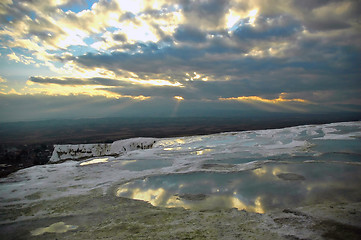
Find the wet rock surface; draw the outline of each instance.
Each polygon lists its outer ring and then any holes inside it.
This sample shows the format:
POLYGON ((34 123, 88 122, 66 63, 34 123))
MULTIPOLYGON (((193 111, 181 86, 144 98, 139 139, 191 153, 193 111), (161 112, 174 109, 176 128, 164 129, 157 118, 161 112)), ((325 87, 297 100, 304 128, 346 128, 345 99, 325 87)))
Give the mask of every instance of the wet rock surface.
POLYGON ((305 180, 305 177, 301 175, 293 173, 279 173, 281 174, 277 174, 277 177, 283 180, 290 181, 301 181, 305 180))
POLYGON ((215 164, 207 163, 202 165, 202 169, 213 170, 233 170, 236 166, 237 165, 231 164, 215 164))
MULTIPOLYGON (((359 239, 361 228, 361 214, 360 209, 361 203, 323 204, 291 209, 280 210, 264 214, 251 213, 234 209, 194 211, 181 208, 164 208, 152 206, 146 202, 116 197, 112 194, 105 194, 100 190, 93 190, 87 195, 61 198, 56 200, 41 200, 28 206, 14 205, 1 207, 0 239, 116 239, 359 239), (61 229, 49 230, 54 226, 59 226, 61 222, 61 229), (36 229, 47 229, 42 232, 36 229), (37 232, 36 236, 31 234, 37 232)), ((183 197, 197 198, 202 196, 194 196, 184 195, 183 197)))

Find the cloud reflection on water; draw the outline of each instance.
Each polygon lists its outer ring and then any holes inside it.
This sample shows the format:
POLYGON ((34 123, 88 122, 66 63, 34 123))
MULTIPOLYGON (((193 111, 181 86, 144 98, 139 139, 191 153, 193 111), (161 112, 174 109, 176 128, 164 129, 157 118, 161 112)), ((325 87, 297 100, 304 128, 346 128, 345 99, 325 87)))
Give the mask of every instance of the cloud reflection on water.
POLYGON ((327 164, 323 163, 306 163, 287 164, 272 163, 250 171, 227 173, 204 173, 176 174, 148 177, 143 180, 135 180, 119 186, 116 193, 117 197, 124 197, 146 201, 155 206, 170 207, 180 207, 199 210, 208 209, 222 209, 235 208, 252 212, 263 213, 273 209, 293 207, 330 201, 353 201, 361 199, 361 195, 358 190, 361 185, 361 169, 352 165, 327 164), (200 200, 199 194, 206 196, 200 200))
POLYGON ((183 197, 177 194, 173 194, 163 188, 151 189, 132 188, 129 184, 125 184, 118 188, 116 192, 116 196, 121 197, 127 197, 132 199, 141 200, 148 202, 154 206, 158 206, 170 208, 178 207, 182 207, 186 209, 202 210, 207 209, 214 209, 221 208, 219 209, 230 208, 236 208, 240 210, 245 210, 253 212, 261 213, 265 212, 262 206, 262 202, 260 196, 255 199, 253 205, 248 205, 237 198, 237 193, 235 192, 233 196, 221 195, 207 195, 203 200, 191 199, 192 194, 188 195, 188 199, 183 199, 183 197))

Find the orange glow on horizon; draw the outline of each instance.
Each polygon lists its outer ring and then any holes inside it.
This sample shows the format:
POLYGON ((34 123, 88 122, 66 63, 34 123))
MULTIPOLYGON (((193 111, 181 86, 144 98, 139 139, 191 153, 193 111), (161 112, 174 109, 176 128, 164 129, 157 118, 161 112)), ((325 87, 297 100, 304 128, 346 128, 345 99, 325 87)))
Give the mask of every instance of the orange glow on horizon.
POLYGON ((103 86, 94 85, 96 86, 88 85, 80 86, 76 87, 66 86, 59 86, 54 84, 47 84, 51 87, 43 88, 25 88, 18 92, 14 89, 11 89, 11 91, 5 92, 0 92, 0 94, 7 95, 21 95, 26 96, 24 95, 33 96, 80 96, 99 97, 112 98, 116 99, 127 98, 134 100, 142 101, 147 100, 152 98, 148 96, 139 95, 137 96, 128 95, 124 95, 105 89, 97 89, 103 86), (51 85, 56 85, 52 87, 51 85))
POLYGON ((219 100, 224 101, 238 101, 251 102, 255 101, 259 102, 270 103, 275 104, 283 102, 296 102, 309 103, 309 101, 308 100, 296 98, 297 99, 285 99, 284 96, 288 93, 281 93, 277 99, 268 99, 257 96, 243 96, 237 97, 223 98, 219 98, 219 100))

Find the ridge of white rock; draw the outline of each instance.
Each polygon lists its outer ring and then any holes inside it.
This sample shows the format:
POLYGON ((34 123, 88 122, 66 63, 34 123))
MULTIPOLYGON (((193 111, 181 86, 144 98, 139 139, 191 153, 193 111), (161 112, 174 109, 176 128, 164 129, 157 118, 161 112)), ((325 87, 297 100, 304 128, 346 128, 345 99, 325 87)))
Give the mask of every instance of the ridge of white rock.
POLYGON ((49 162, 53 163, 66 160, 76 160, 89 157, 96 157, 101 156, 110 155, 111 144, 79 144, 73 145, 67 144, 69 145, 54 145, 54 149, 51 157, 49 161, 49 162))
POLYGON ((85 158, 93 157, 110 156, 119 155, 125 152, 133 151, 139 149, 147 149, 152 148, 153 144, 156 142, 156 138, 130 138, 132 139, 119 140, 114 142, 110 144, 105 143, 91 144, 81 144, 69 145, 71 144, 63 145, 54 145, 54 149, 51 157, 49 161, 51 163, 55 163, 60 161, 71 160, 79 160, 85 158))
POLYGON ((129 138, 131 139, 120 140, 113 142, 110 149, 111 154, 115 154, 118 155, 122 153, 122 152, 131 151, 139 149, 148 149, 152 148, 154 144, 157 140, 156 138, 129 138))

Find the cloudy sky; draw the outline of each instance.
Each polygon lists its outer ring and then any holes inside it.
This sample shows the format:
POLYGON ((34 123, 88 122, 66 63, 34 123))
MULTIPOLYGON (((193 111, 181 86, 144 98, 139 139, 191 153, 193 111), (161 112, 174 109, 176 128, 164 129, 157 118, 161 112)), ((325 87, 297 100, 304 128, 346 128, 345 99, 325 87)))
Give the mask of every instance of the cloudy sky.
POLYGON ((0 8, 0 121, 12 121, 75 117, 142 116, 216 116, 224 114, 248 114, 254 112, 299 112, 303 113, 361 111, 361 2, 357 0, 198 0, 90 0, 1 0, 0 8))

